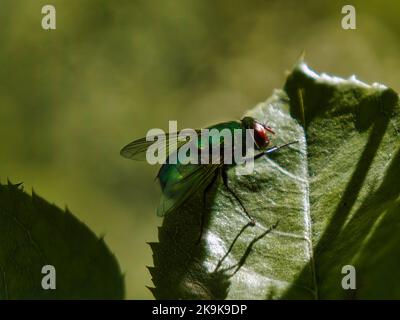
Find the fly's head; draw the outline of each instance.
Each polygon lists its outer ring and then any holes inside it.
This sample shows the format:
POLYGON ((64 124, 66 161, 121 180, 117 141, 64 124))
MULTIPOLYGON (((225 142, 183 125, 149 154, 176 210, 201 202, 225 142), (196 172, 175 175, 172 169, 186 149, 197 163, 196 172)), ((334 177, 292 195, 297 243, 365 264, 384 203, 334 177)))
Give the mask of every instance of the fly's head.
POLYGON ((275 134, 275 133, 272 128, 258 121, 251 117, 244 117, 241 121, 244 128, 246 129, 250 129, 254 130, 254 134, 252 135, 253 141, 254 139, 255 148, 261 150, 266 149, 270 143, 270 138, 269 134, 275 134))

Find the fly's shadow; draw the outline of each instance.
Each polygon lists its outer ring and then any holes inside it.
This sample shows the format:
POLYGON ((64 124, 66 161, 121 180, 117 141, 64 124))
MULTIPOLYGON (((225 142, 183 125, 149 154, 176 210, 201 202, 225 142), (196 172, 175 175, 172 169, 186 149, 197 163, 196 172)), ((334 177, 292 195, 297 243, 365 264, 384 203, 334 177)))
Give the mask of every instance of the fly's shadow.
POLYGON ((246 262, 247 259, 251 253, 254 246, 256 242, 260 240, 274 229, 277 227, 278 222, 266 230, 261 234, 253 238, 247 246, 246 249, 241 256, 238 262, 234 264, 229 266, 223 267, 223 265, 226 260, 231 253, 235 245, 246 229, 252 226, 252 222, 248 222, 247 224, 242 227, 231 243, 228 249, 222 258, 218 262, 212 273, 208 273, 204 283, 211 294, 213 299, 226 299, 229 290, 230 284, 230 280, 240 269, 246 262))
POLYGON ((248 227, 252 226, 252 223, 250 222, 245 225, 236 236, 232 242, 228 250, 225 254, 219 261, 215 269, 214 268, 214 273, 219 272, 223 272, 225 273, 229 271, 234 271, 228 276, 230 277, 234 276, 245 263, 247 259, 250 254, 255 243, 260 240, 278 226, 279 221, 278 221, 266 230, 261 234, 253 239, 248 245, 244 253, 240 259, 237 263, 229 267, 221 268, 223 263, 231 252, 235 244, 239 238, 248 227))
MULTIPOLYGON (((233 265, 225 267, 224 263, 240 237, 252 224, 250 222, 243 226, 232 241, 227 251, 214 268, 210 266, 208 262, 212 253, 212 248, 205 238, 198 242, 198 238, 201 216, 203 220, 204 236, 209 229, 211 206, 204 206, 203 195, 199 193, 177 210, 166 216, 162 225, 159 229, 159 243, 151 243, 153 254, 154 267, 149 268, 155 288, 150 288, 156 299, 223 299, 227 297, 232 277, 236 274, 245 263, 251 252, 254 244, 275 228, 277 223, 250 241, 237 263, 233 265)), ((207 194, 207 204, 214 200, 216 187, 207 194)))

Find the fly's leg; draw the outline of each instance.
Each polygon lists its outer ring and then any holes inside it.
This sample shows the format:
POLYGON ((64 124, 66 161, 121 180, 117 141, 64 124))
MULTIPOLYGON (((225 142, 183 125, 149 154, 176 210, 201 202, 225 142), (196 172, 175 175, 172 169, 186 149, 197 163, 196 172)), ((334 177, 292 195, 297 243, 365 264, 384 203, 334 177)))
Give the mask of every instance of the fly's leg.
POLYGON ((235 193, 229 186, 228 183, 228 177, 225 169, 224 167, 221 171, 223 182, 226 188, 234 197, 238 202, 249 219, 250 221, 250 225, 253 226, 257 223, 256 222, 254 218, 250 215, 240 199, 235 193))
POLYGON ((204 226, 205 218, 207 211, 207 194, 213 186, 218 176, 218 172, 216 172, 214 176, 210 182, 204 190, 203 195, 203 207, 204 209, 201 214, 200 225, 200 230, 198 238, 196 242, 196 244, 199 244, 202 237, 204 226))
POLYGON ((276 152, 280 151, 283 148, 288 147, 288 146, 299 142, 296 140, 280 146, 277 146, 271 147, 265 150, 265 151, 254 156, 254 159, 257 159, 265 155, 276 152))

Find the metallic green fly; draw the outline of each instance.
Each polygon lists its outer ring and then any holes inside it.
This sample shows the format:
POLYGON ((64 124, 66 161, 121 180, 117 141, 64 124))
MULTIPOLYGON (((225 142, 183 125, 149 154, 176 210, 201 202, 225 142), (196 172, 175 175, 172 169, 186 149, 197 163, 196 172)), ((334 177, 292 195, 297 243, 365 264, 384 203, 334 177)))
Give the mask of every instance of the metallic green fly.
MULTIPOLYGON (((245 117, 240 121, 231 121, 217 124, 206 128, 218 134, 209 135, 207 142, 200 138, 200 129, 194 132, 199 135, 199 139, 195 141, 196 147, 200 152, 203 148, 205 142, 210 144, 209 150, 220 149, 217 153, 219 159, 205 164, 201 163, 196 164, 190 163, 182 164, 177 158, 177 162, 168 161, 173 154, 176 160, 176 154, 182 146, 191 142, 175 139, 179 134, 179 132, 167 133, 164 139, 157 139, 158 141, 154 143, 156 137, 149 137, 136 140, 125 146, 120 152, 123 157, 136 160, 144 160, 146 152, 151 145, 160 141, 164 143, 162 150, 165 152, 166 160, 162 165, 158 173, 157 177, 160 183, 162 191, 162 197, 157 210, 158 216, 163 216, 170 213, 178 208, 196 194, 202 191, 204 204, 205 204, 206 195, 216 181, 218 177, 221 177, 224 185, 229 192, 237 201, 249 219, 251 225, 255 225, 255 221, 248 212, 242 201, 236 194, 228 184, 227 169, 232 166, 236 165, 236 163, 228 164, 224 163, 224 154, 225 141, 218 133, 227 129, 233 134, 239 130, 245 131, 250 128, 252 140, 251 142, 254 150, 258 152, 253 159, 256 159, 268 154, 278 151, 282 148, 297 142, 295 141, 279 146, 274 146, 270 147, 270 139, 269 134, 274 134, 273 129, 251 117, 245 117)), ((201 217, 199 241, 202 234, 204 222, 204 212, 201 217)))

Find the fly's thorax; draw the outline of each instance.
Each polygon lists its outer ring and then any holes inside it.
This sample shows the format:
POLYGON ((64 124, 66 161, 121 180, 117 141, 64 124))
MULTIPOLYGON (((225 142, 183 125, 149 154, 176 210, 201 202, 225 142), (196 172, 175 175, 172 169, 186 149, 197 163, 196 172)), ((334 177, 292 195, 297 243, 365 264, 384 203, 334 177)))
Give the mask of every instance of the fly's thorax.
POLYGON ((207 164, 232 163, 232 150, 231 146, 233 145, 233 130, 242 127, 240 123, 236 121, 231 121, 217 124, 202 130, 199 139, 199 144, 200 164, 207 164))
POLYGON ((219 163, 230 164, 243 163, 248 155, 248 150, 254 150, 254 142, 252 136, 252 129, 246 130, 239 122, 233 121, 235 122, 228 122, 219 124, 202 131, 199 145, 202 152, 202 163, 219 163))
POLYGON ((165 195, 174 194, 181 191, 184 187, 184 184, 181 183, 185 176, 187 176, 192 172, 199 166, 195 164, 183 164, 178 162, 173 164, 171 163, 166 163, 162 165, 157 176, 162 190, 165 195))

